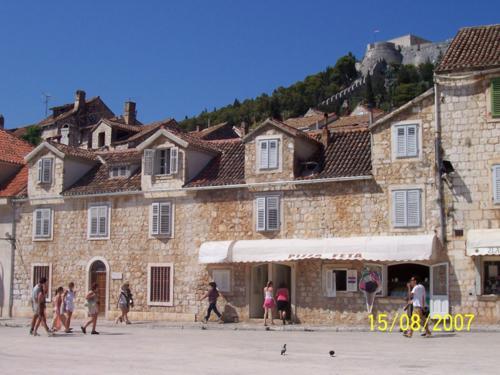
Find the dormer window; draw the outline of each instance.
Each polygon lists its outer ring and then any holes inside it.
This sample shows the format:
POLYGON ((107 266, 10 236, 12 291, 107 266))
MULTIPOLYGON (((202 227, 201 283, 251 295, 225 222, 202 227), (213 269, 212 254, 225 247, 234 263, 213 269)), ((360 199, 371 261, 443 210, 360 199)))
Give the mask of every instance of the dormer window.
POLYGON ((279 165, 279 156, 278 152, 279 148, 279 139, 268 139, 264 140, 258 140, 259 164, 259 170, 266 170, 277 169, 279 165))
POLYGON ((53 171, 52 173, 53 165, 53 159, 51 158, 41 158, 38 162, 38 182, 41 183, 46 184, 50 184, 52 181, 52 177, 53 171))
POLYGON ((165 175, 172 175, 177 173, 178 169, 178 149, 174 147, 170 148, 153 150, 151 149, 144 150, 144 175, 156 175, 160 176, 165 175))
POLYGON ((126 178, 130 176, 130 170, 129 166, 125 165, 121 165, 123 166, 115 166, 111 167, 110 172, 110 177, 113 178, 126 178))

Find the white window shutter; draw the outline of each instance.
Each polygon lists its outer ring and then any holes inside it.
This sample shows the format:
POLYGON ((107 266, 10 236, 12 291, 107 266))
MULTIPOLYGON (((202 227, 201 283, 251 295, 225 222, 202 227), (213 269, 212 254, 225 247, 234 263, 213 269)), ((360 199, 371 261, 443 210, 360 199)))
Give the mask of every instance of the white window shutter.
POLYGON ((279 229, 280 222, 279 203, 279 197, 277 196, 273 196, 271 197, 267 197, 267 205, 266 209, 267 223, 267 229, 270 230, 275 230, 279 229))
POLYGON ((169 203, 160 203, 159 212, 160 210, 159 219, 159 224, 160 222, 159 229, 159 234, 168 235, 170 234, 171 222, 171 204, 169 203))
POLYGON ((43 164, 42 171, 43 169, 42 181, 45 183, 49 183, 51 182, 52 172, 52 164, 53 160, 50 158, 45 158, 43 159, 42 160, 43 164))
POLYGON ((38 167, 38 182, 43 182, 43 160, 41 159, 39 159, 37 163, 38 167))
POLYGON ((347 270, 347 292, 357 292, 358 283, 357 280, 357 270, 347 270))
POLYGON ((176 174, 178 171, 178 148, 174 147, 173 146, 170 150, 170 174, 176 174))
POLYGON ((269 156, 268 163, 269 163, 268 167, 271 168, 278 168, 278 140, 270 140, 268 144, 269 150, 269 156))
POLYGON ((89 220, 90 230, 90 236, 96 236, 98 233, 98 208, 96 207, 91 207, 89 211, 89 216, 90 216, 89 220))
POLYGON ((417 156, 418 154, 417 132, 417 126, 413 125, 407 127, 406 132, 407 132, 406 137, 407 140, 406 145, 406 156, 417 156))
POLYGON ((396 227, 405 227, 407 222, 406 217, 406 191, 394 191, 393 194, 393 225, 396 227))
POLYGON ((36 210, 35 211, 35 237, 41 237, 42 235, 42 220, 43 222, 42 214, 42 210, 38 209, 36 210))
POLYGON ((268 141, 260 141, 259 143, 260 163, 260 169, 265 169, 269 167, 268 148, 268 141))
POLYGON ((406 147, 406 128, 402 126, 396 128, 396 139, 397 157, 405 157, 407 152, 406 147))
POLYGON ((160 207, 159 203, 153 203, 151 209, 151 234, 154 235, 158 235, 159 233, 159 225, 160 217, 159 213, 160 207))
POLYGON ((407 226, 420 226, 421 216, 421 210, 420 197, 421 193, 420 190, 409 190, 407 193, 407 226))
POLYGON ((256 198, 256 230, 259 231, 265 231, 266 229, 266 198, 264 197, 260 197, 256 198))
POLYGON ((144 175, 153 175, 154 167, 155 154, 155 150, 150 149, 146 149, 145 151, 144 149, 144 175))
POLYGON ((495 165, 493 168, 493 188, 494 202, 496 203, 500 203, 500 165, 495 165))
POLYGON ((51 236, 50 235, 51 223, 51 210, 49 209, 43 209, 42 212, 42 236, 47 237, 51 236))
POLYGON ((102 206, 98 207, 98 221, 99 219, 98 226, 98 235, 101 236, 107 236, 107 229, 108 211, 108 207, 106 206, 102 206))

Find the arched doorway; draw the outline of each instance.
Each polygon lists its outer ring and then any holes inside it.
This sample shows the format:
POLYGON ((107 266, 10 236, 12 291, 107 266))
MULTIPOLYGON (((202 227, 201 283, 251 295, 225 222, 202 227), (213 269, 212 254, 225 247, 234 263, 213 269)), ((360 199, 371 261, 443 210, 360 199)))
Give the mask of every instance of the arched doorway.
POLYGON ((107 285, 107 267, 105 263, 101 260, 96 260, 91 263, 89 270, 89 289, 95 283, 97 282, 98 288, 99 314, 105 314, 106 310, 107 290, 108 290, 107 285))

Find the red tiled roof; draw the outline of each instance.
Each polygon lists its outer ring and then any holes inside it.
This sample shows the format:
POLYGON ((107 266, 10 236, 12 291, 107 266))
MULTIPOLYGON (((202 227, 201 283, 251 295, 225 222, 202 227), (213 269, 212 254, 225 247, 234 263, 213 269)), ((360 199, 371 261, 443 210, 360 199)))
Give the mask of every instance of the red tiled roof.
POLYGON ((150 136, 153 132, 162 127, 169 129, 173 129, 178 130, 179 128, 177 122, 171 118, 166 119, 155 122, 141 126, 141 130, 137 133, 126 139, 115 143, 116 145, 121 144, 130 144, 131 147, 134 147, 139 144, 150 136))
POLYGON ((189 132, 189 134, 200 138, 206 140, 218 140, 239 138, 238 134, 234 130, 232 125, 227 122, 222 122, 224 123, 217 124, 206 128, 199 131, 195 131, 189 132))
POLYGON ((30 144, 20 139, 6 131, 0 128, 0 161, 16 164, 24 165, 24 156, 30 152, 33 148, 30 144))
MULTIPOLYGON (((325 121, 325 117, 323 113, 317 113, 319 114, 312 115, 305 117, 289 118, 284 121, 284 123, 294 128, 299 129, 304 128, 308 128, 317 124, 320 126, 324 125, 325 121)), ((335 118, 335 113, 330 113, 328 116, 328 123, 332 122, 335 118)))
MULTIPOLYGON (((125 131, 137 133, 141 131, 144 127, 139 124, 133 125, 126 124, 119 118, 113 118, 111 119, 102 119, 103 122, 114 128, 120 129, 125 131)), ((98 125, 94 126, 95 127, 98 125)))
POLYGON ((124 149, 126 150, 99 151, 95 153, 102 158, 106 163, 110 164, 131 163, 140 161, 142 156, 141 152, 140 152, 135 149, 124 149))
POLYGON ((63 194, 67 196, 74 195, 81 195, 105 193, 123 192, 132 191, 141 191, 141 170, 140 166, 129 178, 110 178, 110 165, 104 164, 99 164, 93 168, 73 185, 64 191, 63 194))
POLYGON ((194 178, 186 184, 186 187, 211 186, 241 184, 245 184, 244 175, 245 146, 238 138, 237 140, 217 141, 211 142, 222 152, 217 156, 194 178))
POLYGON ((59 143, 47 141, 48 143, 66 155, 69 156, 73 157, 86 159, 92 161, 97 161, 97 157, 96 153, 92 152, 92 151, 76 147, 74 147, 66 145, 59 143))
POLYGON ((462 28, 454 38, 436 70, 437 73, 455 72, 494 68, 500 66, 500 24, 485 26, 462 28))
POLYGON ((22 191, 26 189, 27 185, 28 177, 28 171, 29 169, 27 165, 24 165, 16 174, 13 178, 10 179, 0 186, 0 197, 10 197, 15 196, 22 192, 22 191))

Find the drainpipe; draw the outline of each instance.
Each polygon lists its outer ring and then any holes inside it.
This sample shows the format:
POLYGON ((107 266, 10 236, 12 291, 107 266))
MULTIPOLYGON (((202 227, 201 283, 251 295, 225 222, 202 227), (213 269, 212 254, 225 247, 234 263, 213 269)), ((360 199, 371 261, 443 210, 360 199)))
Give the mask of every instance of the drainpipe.
POLYGON ((438 193, 438 199, 440 223, 440 233, 443 246, 446 244, 446 226, 445 207, 444 186, 441 173, 443 164, 442 159, 441 127, 440 106, 440 99, 439 84, 435 78, 434 89, 434 102, 435 132, 435 143, 436 165, 437 170, 436 175, 436 181, 438 193))

